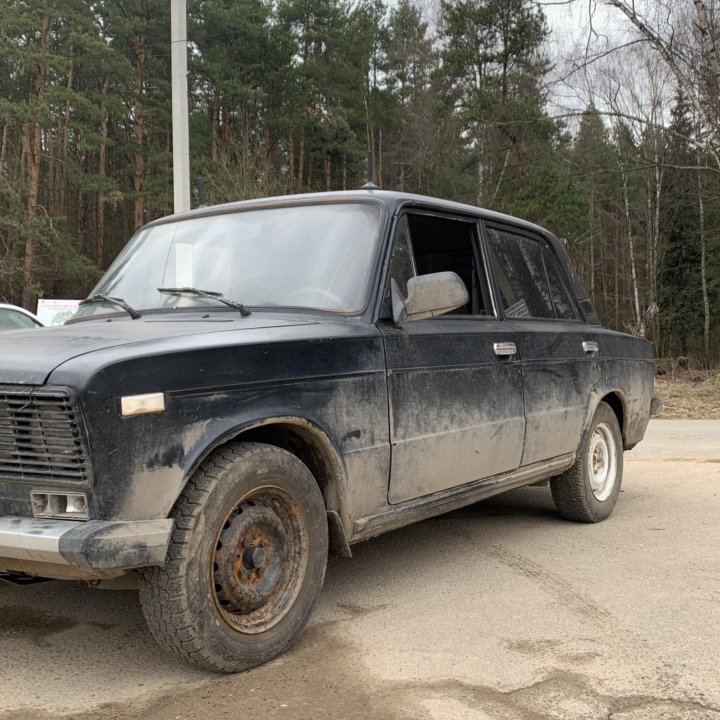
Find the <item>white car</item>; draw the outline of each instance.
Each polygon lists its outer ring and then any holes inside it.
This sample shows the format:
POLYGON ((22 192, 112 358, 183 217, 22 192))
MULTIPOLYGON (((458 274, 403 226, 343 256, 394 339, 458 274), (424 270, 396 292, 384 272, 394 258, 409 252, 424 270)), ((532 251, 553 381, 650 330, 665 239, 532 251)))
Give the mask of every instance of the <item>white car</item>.
POLYGON ((0 332, 11 330, 34 328, 43 327, 43 323, 32 313, 18 306, 0 303, 0 332))

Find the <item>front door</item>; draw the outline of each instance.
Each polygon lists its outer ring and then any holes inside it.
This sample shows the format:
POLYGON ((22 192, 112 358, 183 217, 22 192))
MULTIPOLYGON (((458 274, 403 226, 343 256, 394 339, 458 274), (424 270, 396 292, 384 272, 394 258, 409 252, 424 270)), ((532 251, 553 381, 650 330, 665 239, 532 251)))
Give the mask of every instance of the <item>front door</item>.
POLYGON ((400 219, 389 273, 404 294, 409 276, 452 270, 466 283, 470 299, 467 305, 444 316, 395 324, 389 320, 381 322, 386 347, 392 452, 389 503, 396 504, 518 468, 521 460, 524 434, 523 393, 516 332, 508 323, 498 320, 492 308, 485 263, 478 242, 477 221, 473 218, 459 218, 415 211, 400 219))

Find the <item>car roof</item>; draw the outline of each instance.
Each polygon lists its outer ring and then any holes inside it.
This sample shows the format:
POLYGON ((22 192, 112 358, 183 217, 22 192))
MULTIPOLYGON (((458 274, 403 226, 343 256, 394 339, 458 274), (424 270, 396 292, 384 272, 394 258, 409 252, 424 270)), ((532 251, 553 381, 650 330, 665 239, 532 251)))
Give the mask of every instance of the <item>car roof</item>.
POLYGON ((5 309, 16 311, 29 317, 35 320, 39 321, 36 315, 29 311, 19 306, 4 303, 0 303, 0 310, 5 309))
POLYGON ((400 208, 418 206, 429 207, 441 211, 478 216, 498 222, 508 222, 545 236, 552 235, 546 229, 520 218, 462 203, 423 195, 371 188, 364 188, 356 190, 323 192, 267 197, 202 207, 186 212, 170 215, 151 222, 149 226, 198 217, 203 217, 251 209, 320 203, 373 201, 384 204, 393 215, 400 208))

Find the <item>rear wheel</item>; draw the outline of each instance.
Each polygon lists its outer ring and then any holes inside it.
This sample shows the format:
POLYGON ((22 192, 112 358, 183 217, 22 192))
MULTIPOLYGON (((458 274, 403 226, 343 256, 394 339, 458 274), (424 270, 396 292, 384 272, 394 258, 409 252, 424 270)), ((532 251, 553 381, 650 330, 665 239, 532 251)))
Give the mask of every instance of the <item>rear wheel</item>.
POLYGON ((302 631, 324 579, 328 546, 327 520, 322 496, 312 474, 298 458, 280 448, 254 443, 240 443, 218 450, 191 479, 173 510, 175 525, 165 567, 150 568, 141 573, 140 594, 142 608, 151 631, 162 646, 186 660, 205 669, 223 672, 241 671, 270 660, 284 651, 302 631))
POLYGON ((576 521, 592 523, 601 521, 608 517, 614 509, 620 490, 623 470, 623 449, 621 433, 617 418, 608 404, 601 402, 596 411, 588 432, 579 449, 576 462, 568 471, 550 481, 551 489, 556 508, 564 518, 576 521))

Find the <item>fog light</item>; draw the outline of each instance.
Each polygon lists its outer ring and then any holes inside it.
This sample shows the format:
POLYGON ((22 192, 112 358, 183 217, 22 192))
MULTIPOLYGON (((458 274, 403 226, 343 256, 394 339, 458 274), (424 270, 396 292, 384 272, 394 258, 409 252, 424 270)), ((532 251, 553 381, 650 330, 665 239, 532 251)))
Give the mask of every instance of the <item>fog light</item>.
POLYGON ((87 509, 87 503, 85 497, 81 495, 72 496, 68 495, 66 503, 66 512, 79 513, 79 514, 86 513, 87 509))
POLYGON ((89 519, 87 496, 83 493, 72 493, 38 492, 32 491, 31 496, 33 515, 39 518, 72 518, 80 520, 89 519))
POLYGON ((43 493, 32 493, 32 504, 34 516, 38 517, 47 515, 49 507, 49 502, 48 495, 43 493))

